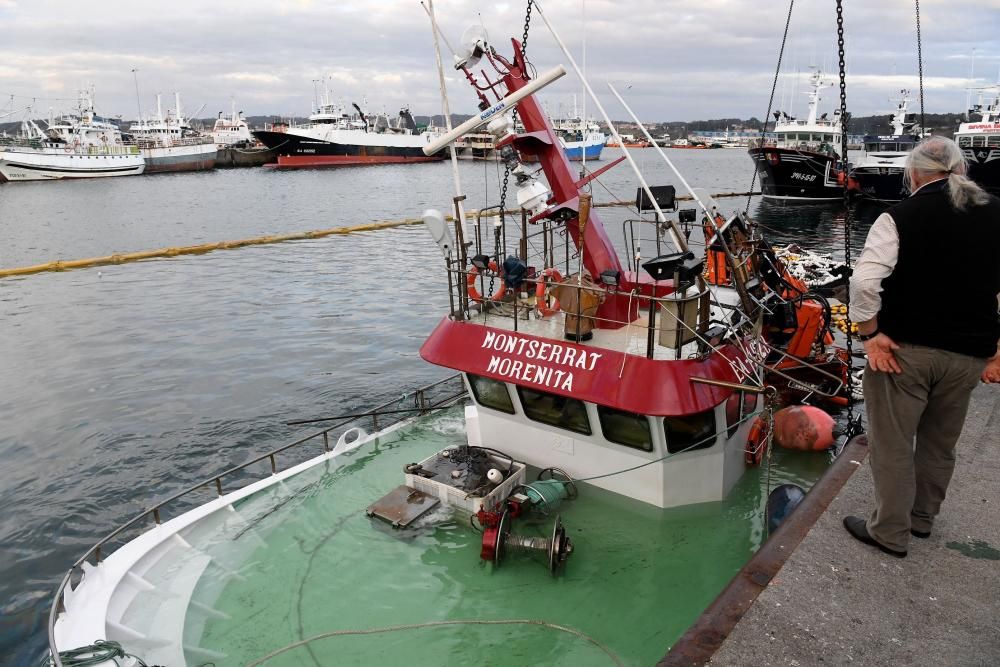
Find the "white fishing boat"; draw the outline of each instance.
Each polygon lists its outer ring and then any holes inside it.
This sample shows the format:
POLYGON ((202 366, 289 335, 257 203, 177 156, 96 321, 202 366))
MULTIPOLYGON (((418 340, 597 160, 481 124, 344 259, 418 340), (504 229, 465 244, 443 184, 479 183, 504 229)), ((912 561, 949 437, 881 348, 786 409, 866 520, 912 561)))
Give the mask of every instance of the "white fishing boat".
MULTIPOLYGON (((623 263, 590 201, 589 184, 610 166, 581 177, 573 171, 534 93, 561 76, 558 68, 534 75, 515 39, 511 60, 488 48, 497 103, 423 149, 432 156, 462 135, 487 126, 511 171, 511 191, 525 218, 446 222, 441 212, 426 211, 423 220, 442 253, 448 308, 419 351, 425 361, 460 374, 371 411, 337 416, 325 429, 262 454, 157 503, 86 551, 58 587, 49 627, 52 656, 106 639, 151 664, 474 664, 525 665, 652 664, 720 590, 764 537, 759 467, 767 452, 771 394, 764 375, 804 369, 826 378, 815 386, 800 376, 814 396, 838 396, 846 368, 836 355, 828 373, 802 362, 827 349, 820 302, 786 272, 751 219, 696 191, 706 248, 692 253, 673 215, 673 189, 651 190, 637 171, 648 204, 631 224, 656 252, 642 264, 634 243, 623 263), (773 317, 798 318, 805 324, 790 338, 773 317), (516 106, 525 132, 515 132, 510 112, 516 106), (540 170, 523 165, 529 155, 539 162, 540 170)), ((479 71, 470 55, 458 65, 480 92, 479 71)))
POLYGON ((916 123, 908 121, 909 90, 900 90, 900 96, 894 113, 890 118, 891 136, 868 135, 864 137, 864 145, 865 155, 854 164, 850 174, 849 189, 865 197, 881 201, 900 201, 909 195, 903 178, 906 159, 910 152, 921 139, 922 130, 916 127, 916 123))
POLYGON ((996 193, 1000 193, 1000 84, 978 89, 979 100, 969 112, 970 121, 961 124, 955 134, 955 139, 969 163, 969 176, 985 188, 996 193), (977 115, 978 119, 970 120, 977 115))
POLYGON ((157 108, 155 116, 149 116, 140 119, 130 125, 128 132, 139 147, 142 155, 146 162, 146 173, 193 171, 207 170, 214 167, 217 154, 216 144, 211 136, 206 136, 195 130, 183 113, 179 94, 175 92, 175 107, 163 114, 161 96, 157 95, 157 108))
POLYGON ((145 168, 145 163, 136 146, 125 141, 117 125, 96 115, 93 102, 93 89, 80 92, 77 114, 64 116, 49 122, 44 131, 35 120, 25 119, 18 136, 0 138, 0 179, 12 182, 23 181, 118 177, 142 174, 145 168))
POLYGON ((254 144, 255 140, 245 119, 242 111, 237 113, 235 105, 233 100, 231 114, 227 119, 220 110, 210 134, 219 150, 225 149, 234 145, 247 146, 254 144))

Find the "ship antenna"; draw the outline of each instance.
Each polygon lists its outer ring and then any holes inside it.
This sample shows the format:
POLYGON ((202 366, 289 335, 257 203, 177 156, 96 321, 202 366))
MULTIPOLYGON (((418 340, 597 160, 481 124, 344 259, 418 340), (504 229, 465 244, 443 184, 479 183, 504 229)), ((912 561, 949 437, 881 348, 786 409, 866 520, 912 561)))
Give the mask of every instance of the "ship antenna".
MULTIPOLYGON (((439 82, 444 120, 447 131, 451 132, 452 128, 446 84, 438 37, 440 30, 434 15, 433 0, 428 0, 425 9, 430 19, 434 40, 435 54, 439 77, 439 82)), ((454 204, 460 230, 465 233, 466 222, 463 202, 465 197, 462 193, 456 150, 453 143, 449 143, 449 150, 455 188, 454 204)))
POLYGON ((133 73, 134 82, 135 86, 137 103, 137 111, 138 115, 137 120, 141 121, 142 117, 141 110, 141 104, 138 85, 137 79, 137 75, 138 69, 132 68, 131 72, 133 73))

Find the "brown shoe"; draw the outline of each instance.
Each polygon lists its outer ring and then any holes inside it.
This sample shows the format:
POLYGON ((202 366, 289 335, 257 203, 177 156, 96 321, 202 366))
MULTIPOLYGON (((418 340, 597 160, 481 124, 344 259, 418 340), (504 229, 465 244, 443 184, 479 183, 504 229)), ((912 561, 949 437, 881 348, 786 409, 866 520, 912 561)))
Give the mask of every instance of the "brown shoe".
POLYGON ((926 539, 930 537, 931 533, 930 531, 919 531, 911 528, 910 532, 912 536, 922 539, 926 539))
POLYGON ((855 516, 846 516, 843 520, 843 524, 848 533, 861 542, 875 547, 884 552, 897 558, 905 558, 907 555, 907 551, 898 551, 885 546, 876 540, 869 534, 865 520, 855 516))

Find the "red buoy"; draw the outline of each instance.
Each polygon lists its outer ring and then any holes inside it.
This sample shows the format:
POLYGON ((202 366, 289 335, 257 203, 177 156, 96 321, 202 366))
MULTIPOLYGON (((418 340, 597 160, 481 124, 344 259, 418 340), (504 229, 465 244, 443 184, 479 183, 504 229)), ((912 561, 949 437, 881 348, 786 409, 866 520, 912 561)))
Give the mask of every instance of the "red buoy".
POLYGON ((774 416, 774 440, 779 446, 789 449, 811 451, 827 449, 834 444, 833 430, 834 424, 833 418, 822 410, 812 406, 790 406, 777 411, 774 416))

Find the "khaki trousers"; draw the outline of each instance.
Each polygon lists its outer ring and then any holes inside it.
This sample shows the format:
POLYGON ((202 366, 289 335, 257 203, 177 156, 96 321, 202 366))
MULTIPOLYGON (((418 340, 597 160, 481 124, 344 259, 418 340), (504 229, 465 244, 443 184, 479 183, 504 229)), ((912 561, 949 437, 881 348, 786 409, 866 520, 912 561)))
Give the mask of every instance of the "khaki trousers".
POLYGON ((874 482, 876 503, 867 525, 869 533, 884 546, 900 551, 907 551, 911 529, 929 533, 946 493, 955 465, 955 446, 963 428, 972 391, 977 385, 987 360, 918 345, 902 344, 895 354, 902 370, 901 374, 882 373, 865 367, 863 385, 869 431, 870 452, 869 457, 874 482))

